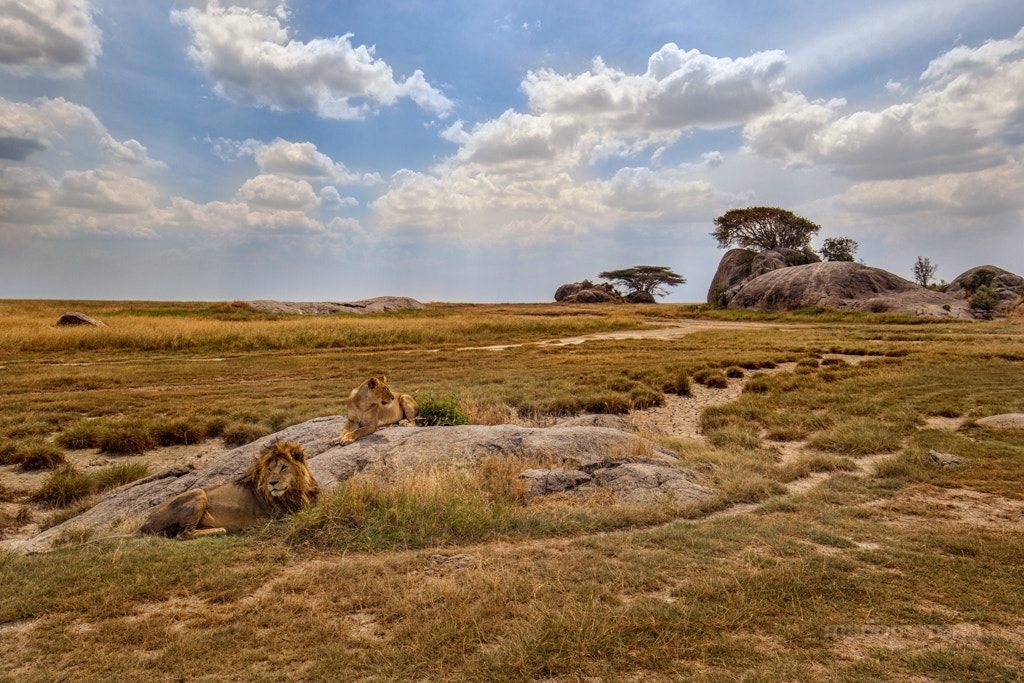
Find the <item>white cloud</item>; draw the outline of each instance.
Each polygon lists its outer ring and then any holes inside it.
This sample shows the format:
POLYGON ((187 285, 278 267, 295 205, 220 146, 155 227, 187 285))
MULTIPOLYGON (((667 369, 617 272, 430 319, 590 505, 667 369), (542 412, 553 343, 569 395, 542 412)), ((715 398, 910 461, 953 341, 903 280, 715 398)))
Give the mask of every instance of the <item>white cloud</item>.
POLYGON ((633 75, 606 66, 600 58, 594 60, 592 70, 576 76, 564 76, 547 69, 529 73, 521 86, 528 96, 531 110, 537 113, 569 116, 580 121, 586 120, 592 128, 601 132, 602 140, 592 151, 599 156, 620 153, 631 153, 648 146, 674 143, 687 131, 697 127, 722 128, 742 123, 773 106, 782 93, 781 84, 787 61, 782 51, 760 52, 745 58, 734 59, 710 57, 695 50, 683 51, 670 42, 651 56, 646 73, 633 75))
POLYGON ((861 180, 904 178, 974 172, 999 166, 1007 161, 1007 147, 1001 136, 1024 109, 1024 29, 1010 40, 992 41, 978 48, 959 47, 934 60, 922 75, 922 88, 909 100, 878 111, 857 111, 839 117, 840 102, 808 102, 801 94, 791 94, 772 111, 748 124, 744 131, 750 149, 769 156, 834 165, 839 173, 861 180))
POLYGON ((324 118, 354 119, 367 117, 376 107, 393 105, 401 98, 408 97, 425 110, 441 117, 447 116, 455 105, 427 81, 420 70, 401 82, 395 80, 391 66, 374 56, 374 47, 351 45, 351 34, 303 42, 295 39, 284 22, 288 16, 266 14, 258 10, 234 6, 226 8, 211 0, 205 10, 191 8, 171 13, 172 20, 188 27, 193 38, 188 53, 214 83, 218 93, 235 102, 251 106, 266 106, 276 110, 313 110, 324 118))
POLYGON ((85 209, 102 214, 117 214, 140 213, 151 208, 159 193, 153 185, 137 178, 106 170, 90 170, 85 172, 70 171, 62 178, 53 196, 54 203, 60 206, 85 209))
POLYGON ((113 138, 95 115, 89 108, 69 102, 63 98, 39 98, 28 103, 11 101, 0 97, 0 160, 27 161, 33 154, 53 148, 75 153, 80 160, 161 168, 165 165, 149 158, 147 148, 134 139, 120 142, 113 138))
POLYGON ((334 161, 326 155, 318 151, 317 146, 309 142, 290 142, 278 139, 269 144, 260 145, 254 149, 254 156, 262 172, 288 175, 322 180, 341 185, 372 185, 382 182, 379 173, 360 174, 351 172, 344 164, 334 161))
POLYGON ((165 225, 193 228, 212 233, 238 233, 242 235, 263 234, 318 234, 327 231, 323 225, 300 210, 278 210, 254 208, 244 201, 228 202, 217 201, 201 204, 176 196, 171 202, 170 208, 161 215, 162 221, 165 225))
POLYGON ((254 206, 266 209, 270 209, 307 212, 319 206, 319 199, 310 184, 304 180, 295 180, 281 176, 262 174, 246 181, 239 190, 237 195, 238 199, 254 206))
POLYGON ((85 70, 95 65, 96 58, 101 52, 101 33, 92 21, 88 0, 0 0, 0 67, 19 76, 40 75, 50 77, 80 77, 85 70))
POLYGON ((739 59, 719 59, 667 44, 650 58, 646 72, 633 75, 610 67, 595 58, 592 69, 580 75, 563 75, 547 69, 528 73, 521 86, 528 97, 529 114, 511 110, 467 129, 461 120, 441 132, 441 137, 460 146, 458 150, 426 173, 403 170, 393 176, 388 192, 371 204, 386 227, 408 230, 421 230, 453 238, 553 239, 566 234, 584 234, 609 230, 621 223, 662 226, 718 209, 725 198, 699 175, 722 164, 724 156, 713 151, 696 162, 663 169, 630 166, 601 179, 594 170, 597 161, 657 147, 652 160, 660 163, 665 148, 697 128, 720 128, 740 124, 771 108, 784 95, 780 84, 787 60, 781 52, 766 52, 739 59))

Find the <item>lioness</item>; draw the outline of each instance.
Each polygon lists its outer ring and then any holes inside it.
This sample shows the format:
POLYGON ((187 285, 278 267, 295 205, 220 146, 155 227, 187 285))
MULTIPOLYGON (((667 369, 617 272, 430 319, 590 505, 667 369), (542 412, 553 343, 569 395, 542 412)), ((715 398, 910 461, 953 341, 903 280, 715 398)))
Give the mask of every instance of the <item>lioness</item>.
POLYGON ((412 424, 419 411, 416 401, 408 394, 391 391, 387 383, 386 376, 371 377, 349 393, 347 421, 341 434, 331 442, 337 444, 349 444, 357 439, 375 432, 379 426, 397 423, 405 419, 412 424))
POLYGON ((235 482, 204 489, 195 489, 178 494, 155 507, 139 529, 140 533, 158 534, 186 540, 202 536, 242 531, 297 510, 304 504, 315 502, 320 490, 307 467, 305 451, 298 444, 288 441, 279 441, 262 449, 258 458, 248 472, 235 482))

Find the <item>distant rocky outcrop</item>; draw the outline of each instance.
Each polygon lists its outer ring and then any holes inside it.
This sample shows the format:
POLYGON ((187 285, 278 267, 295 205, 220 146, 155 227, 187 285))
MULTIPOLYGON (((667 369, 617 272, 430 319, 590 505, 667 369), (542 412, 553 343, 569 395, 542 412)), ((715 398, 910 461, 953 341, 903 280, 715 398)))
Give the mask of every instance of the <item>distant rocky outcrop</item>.
POLYGON ((770 312, 820 307, 878 313, 893 313, 940 318, 972 319, 976 316, 966 301, 954 296, 924 288, 915 283, 883 270, 852 262, 822 262, 777 269, 742 282, 718 293, 718 303, 732 309, 747 309, 770 312))
POLYGON ((679 468, 677 455, 630 431, 598 426, 562 426, 531 428, 510 425, 438 427, 388 427, 346 446, 332 446, 331 440, 340 433, 346 421, 345 415, 316 418, 222 454, 198 469, 178 468, 131 483, 114 490, 84 513, 17 545, 16 549, 26 552, 49 551, 54 541, 71 529, 90 528, 99 536, 126 532, 135 528, 151 507, 183 491, 234 481, 249 467, 263 446, 286 438, 304 447, 311 472, 325 493, 359 473, 379 472, 391 477, 405 473, 429 472, 440 467, 472 466, 487 458, 506 458, 529 462, 550 462, 555 468, 525 477, 544 482, 533 491, 537 495, 572 489, 582 496, 602 486, 624 502, 644 502, 663 496, 684 504, 714 495, 711 490, 696 483, 700 475, 679 468))
POLYGON ((955 278, 948 286, 947 293, 963 298, 968 297, 974 293, 974 284, 978 279, 975 275, 981 271, 986 270, 993 274, 988 285, 994 292, 1000 306, 1014 303, 1024 295, 1024 278, 1013 273, 992 265, 985 265, 969 269, 955 278))
POLYGON ((758 252, 749 249, 737 248, 729 251, 723 256, 708 291, 707 302, 714 305, 724 305, 728 302, 723 300, 729 291, 750 280, 764 274, 783 268, 819 262, 820 258, 811 251, 782 248, 758 252))
POLYGON ((56 323, 57 326, 78 326, 83 325, 99 327, 105 327, 104 323, 81 312, 70 311, 63 314, 56 323))
POLYGON ((263 311, 277 313, 317 315, 329 315, 337 313, 377 313, 390 312, 405 309, 426 309, 425 305, 417 300, 407 297, 384 296, 370 299, 352 302, 287 302, 272 300, 257 300, 246 302, 254 308, 263 311))
POLYGON ((554 297, 556 302, 571 303, 595 303, 622 302, 622 297, 610 286, 583 281, 561 285, 556 291, 554 297))

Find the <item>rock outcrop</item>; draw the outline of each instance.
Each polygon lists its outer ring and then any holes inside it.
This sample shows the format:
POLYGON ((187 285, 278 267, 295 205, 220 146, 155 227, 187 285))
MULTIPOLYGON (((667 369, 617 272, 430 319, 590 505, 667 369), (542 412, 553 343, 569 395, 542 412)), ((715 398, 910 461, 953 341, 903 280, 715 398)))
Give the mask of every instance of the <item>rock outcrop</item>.
POLYGON ((963 298, 968 298, 974 292, 969 288, 976 273, 985 269, 993 274, 988 286, 992 288, 1000 306, 1014 303, 1024 295, 1024 277, 991 265, 985 265, 969 269, 955 278, 948 286, 947 293, 963 298))
POLYGON ((63 314, 56 323, 57 326, 78 326, 83 325, 99 327, 105 327, 104 323, 81 312, 70 311, 63 314))
POLYGON ((728 293, 747 281, 764 274, 783 268, 821 261, 819 257, 810 250, 776 249, 758 252, 749 249, 737 248, 726 252, 719 265, 708 291, 707 302, 714 305, 726 305, 728 293))
POLYGON ((557 289, 554 296, 556 302, 573 303, 596 303, 621 302, 622 298, 610 287, 585 281, 581 282, 564 284, 557 289))
POLYGON ((852 262, 822 262, 779 269, 755 277, 729 289, 721 295, 724 304, 731 309, 747 309, 770 312, 820 307, 878 313, 892 313, 939 318, 973 319, 975 315, 966 301, 954 296, 927 289, 886 271, 852 262))
MULTIPOLYGON (((183 491, 233 481, 244 473, 264 445, 283 439, 298 442, 306 451, 310 470, 325 493, 358 473, 379 472, 388 476, 430 471, 442 467, 468 467, 492 457, 551 464, 558 469, 578 472, 575 483, 567 484, 560 490, 579 489, 581 484, 606 486, 616 498, 630 502, 642 502, 657 496, 668 496, 682 503, 713 495, 713 491, 697 484, 698 475, 678 468, 677 455, 629 431, 597 426, 562 426, 530 428, 516 426, 388 427, 346 446, 332 446, 330 441, 340 433, 347 419, 343 415, 312 419, 218 456, 199 469, 180 468, 133 482, 110 492, 89 510, 20 544, 17 549, 28 552, 44 552, 70 528, 92 528, 98 536, 133 530, 151 507, 183 491)), ((553 481, 561 475, 545 474, 535 478, 553 481)), ((545 489, 558 489, 552 482, 545 489)))
POLYGON ((271 300, 257 300, 246 302, 254 308, 263 311, 277 313, 316 315, 329 315, 337 313, 356 313, 361 314, 390 312, 405 309, 426 309, 425 305, 414 299, 407 297, 398 297, 387 296, 352 302, 286 302, 271 300))

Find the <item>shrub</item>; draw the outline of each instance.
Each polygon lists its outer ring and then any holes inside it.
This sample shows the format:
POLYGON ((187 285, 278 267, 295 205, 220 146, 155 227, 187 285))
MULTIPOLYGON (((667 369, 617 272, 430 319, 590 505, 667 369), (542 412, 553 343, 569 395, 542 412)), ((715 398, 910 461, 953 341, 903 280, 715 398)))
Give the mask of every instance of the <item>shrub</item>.
POLYGON ((470 424, 469 414, 458 406, 458 398, 451 393, 437 399, 432 393, 416 399, 419 407, 419 415, 427 425, 436 426, 450 426, 470 424))
POLYGON ((980 285, 969 300, 969 304, 972 309, 977 309, 985 311, 991 311, 998 305, 998 298, 994 290, 989 285, 980 285))

